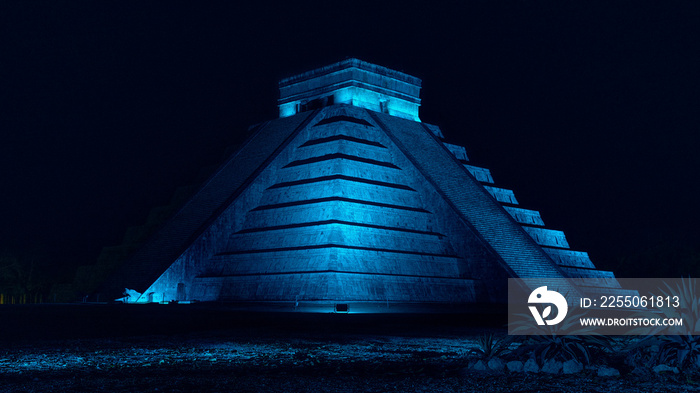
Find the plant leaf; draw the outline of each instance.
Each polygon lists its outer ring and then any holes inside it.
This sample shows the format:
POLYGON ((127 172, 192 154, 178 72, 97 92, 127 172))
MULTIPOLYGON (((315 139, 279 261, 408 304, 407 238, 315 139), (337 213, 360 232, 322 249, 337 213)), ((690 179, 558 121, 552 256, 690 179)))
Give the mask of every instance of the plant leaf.
POLYGON ((552 307, 551 306, 547 306, 544 310, 542 316, 543 319, 548 317, 550 315, 552 307))

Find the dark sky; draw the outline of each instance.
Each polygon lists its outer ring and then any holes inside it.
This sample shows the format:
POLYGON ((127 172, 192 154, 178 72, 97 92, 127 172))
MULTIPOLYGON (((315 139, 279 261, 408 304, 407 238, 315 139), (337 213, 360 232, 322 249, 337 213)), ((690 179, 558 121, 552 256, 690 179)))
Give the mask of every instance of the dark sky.
POLYGON ((59 266, 94 263, 101 247, 119 244, 127 226, 143 224, 151 207, 167 203, 176 187, 192 182, 201 168, 220 161, 226 147, 242 140, 249 125, 276 117, 277 80, 352 56, 423 78, 421 119, 441 127, 448 141, 464 145, 473 163, 490 168, 498 185, 514 190, 523 207, 539 210, 549 228, 565 230, 572 248, 588 251, 598 266, 614 266, 618 258, 662 242, 700 249, 698 128, 700 124, 700 8, 683 3, 647 2, 607 2, 459 1, 443 7, 415 1, 387 2, 252 3, 242 8, 230 2, 57 1, 0 3, 0 248, 43 248, 59 266))

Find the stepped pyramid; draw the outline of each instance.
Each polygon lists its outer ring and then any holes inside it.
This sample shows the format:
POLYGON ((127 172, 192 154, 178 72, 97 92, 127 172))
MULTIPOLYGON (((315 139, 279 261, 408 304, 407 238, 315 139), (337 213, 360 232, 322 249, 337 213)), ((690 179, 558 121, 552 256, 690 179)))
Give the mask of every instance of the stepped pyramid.
POLYGON ((513 191, 497 187, 488 169, 470 165, 465 148, 447 143, 440 128, 419 121, 420 79, 356 59, 349 59, 280 81, 279 118, 257 125, 252 136, 232 155, 177 213, 114 274, 103 287, 105 295, 117 297, 128 287, 141 293, 138 302, 188 301, 219 301, 290 309, 298 307, 330 311, 339 304, 358 310, 379 310, 390 305, 401 305, 405 310, 505 303, 507 277, 598 278, 602 287, 619 287, 613 273, 597 270, 585 252, 570 250, 563 232, 545 228, 539 212, 518 207, 513 191))

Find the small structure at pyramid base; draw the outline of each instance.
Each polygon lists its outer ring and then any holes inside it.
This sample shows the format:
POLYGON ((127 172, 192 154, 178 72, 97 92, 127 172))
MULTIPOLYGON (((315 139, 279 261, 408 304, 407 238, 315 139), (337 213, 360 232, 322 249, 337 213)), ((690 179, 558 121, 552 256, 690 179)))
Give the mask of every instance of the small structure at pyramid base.
POLYGON ((445 142, 441 129, 421 122, 418 116, 420 79, 353 58, 280 81, 280 118, 260 124, 250 138, 140 250, 133 255, 103 287, 106 296, 129 288, 142 293, 136 302, 205 301, 227 302, 282 311, 296 310, 350 312, 441 311, 473 309, 506 302, 507 277, 599 277, 602 287, 619 287, 612 273, 595 269, 586 253, 570 250, 563 232, 546 228, 538 212, 519 207, 512 191, 495 186, 489 170, 469 164, 465 149, 445 142))

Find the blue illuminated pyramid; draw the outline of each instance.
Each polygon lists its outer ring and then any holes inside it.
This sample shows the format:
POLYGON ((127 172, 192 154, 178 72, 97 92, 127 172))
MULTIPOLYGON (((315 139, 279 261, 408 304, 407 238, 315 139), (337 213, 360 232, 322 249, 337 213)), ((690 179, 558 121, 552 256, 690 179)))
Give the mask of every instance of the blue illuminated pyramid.
POLYGON ((563 232, 546 228, 537 211, 520 208, 512 191, 496 187, 489 170, 468 164, 465 148, 446 143, 439 127, 422 123, 418 117, 420 79, 352 58, 280 81, 280 118, 259 124, 247 142, 225 162, 199 190, 112 278, 106 288, 131 288, 142 294, 137 302, 188 301, 220 301, 286 309, 299 308, 331 310, 340 303, 357 309, 398 305, 409 307, 470 306, 505 302, 505 285, 507 277, 591 277, 600 279, 601 286, 618 286, 612 273, 596 269, 585 252, 571 251, 563 232))

